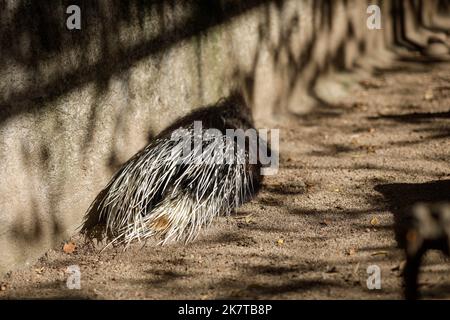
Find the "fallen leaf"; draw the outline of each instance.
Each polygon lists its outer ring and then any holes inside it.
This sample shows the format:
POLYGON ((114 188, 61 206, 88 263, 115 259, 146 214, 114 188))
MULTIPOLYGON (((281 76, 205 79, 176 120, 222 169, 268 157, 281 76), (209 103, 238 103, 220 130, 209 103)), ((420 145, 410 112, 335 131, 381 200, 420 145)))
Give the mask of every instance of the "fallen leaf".
POLYGON ((35 271, 37 274, 42 274, 44 270, 44 267, 40 267, 42 268, 36 268, 35 271))
POLYGON ((63 247, 63 251, 68 254, 72 254, 75 250, 76 248, 76 244, 73 242, 67 242, 69 243, 65 243, 63 247))
POLYGON ((284 239, 280 239, 277 241, 277 245, 278 245, 280 246, 284 244, 284 239))
POLYGON ((364 147, 365 148, 367 153, 376 153, 376 147, 372 145, 369 145, 364 147))
POLYGON ((360 262, 358 262, 353 271, 353 274, 356 275, 359 270, 360 266, 360 262))
POLYGON ((379 223, 379 221, 377 217, 373 217, 370 222, 371 225, 374 226, 378 225, 379 223))
POLYGON ((379 252, 372 253, 371 256, 388 255, 387 254, 389 253, 386 251, 377 251, 379 252))
POLYGON ((434 98, 434 94, 432 89, 428 89, 430 90, 427 90, 424 96, 424 99, 428 101, 433 100, 434 98))

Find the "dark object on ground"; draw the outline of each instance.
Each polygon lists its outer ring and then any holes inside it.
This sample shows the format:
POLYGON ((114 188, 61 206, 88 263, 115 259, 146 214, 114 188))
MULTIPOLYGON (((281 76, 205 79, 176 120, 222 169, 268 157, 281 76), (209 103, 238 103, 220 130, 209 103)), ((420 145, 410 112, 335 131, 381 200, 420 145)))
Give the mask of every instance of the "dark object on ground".
POLYGON ((191 241, 199 234, 201 228, 209 225, 216 216, 229 213, 248 200, 258 191, 261 181, 259 160, 249 161, 252 144, 240 143, 226 135, 228 129, 245 131, 254 127, 251 113, 242 95, 235 93, 219 101, 216 105, 205 107, 179 120, 160 134, 145 148, 125 163, 91 205, 86 216, 82 231, 88 238, 107 239, 112 243, 129 243, 135 240, 143 240, 154 239, 159 245, 172 241, 191 241), (229 162, 227 156, 231 155, 234 161, 229 162))
POLYGON ((409 210, 405 217, 405 249, 407 260, 403 274, 405 287, 405 298, 409 300, 414 300, 419 298, 418 287, 418 279, 422 257, 427 250, 434 249, 441 250, 445 255, 450 255, 450 204, 446 203, 429 204, 419 203, 409 210))

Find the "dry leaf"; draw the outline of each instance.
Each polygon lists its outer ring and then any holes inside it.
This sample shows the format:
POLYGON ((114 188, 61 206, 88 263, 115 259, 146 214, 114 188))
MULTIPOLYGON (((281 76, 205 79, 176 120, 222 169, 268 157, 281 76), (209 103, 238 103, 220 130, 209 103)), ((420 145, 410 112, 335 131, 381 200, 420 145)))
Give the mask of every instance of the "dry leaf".
POLYGON ((40 267, 42 268, 36 268, 35 271, 37 274, 42 274, 44 270, 44 267, 40 267))
POLYGON ((379 224, 379 221, 377 217, 375 217, 371 219, 370 224, 373 226, 375 226, 379 224))
POLYGON ((284 239, 280 239, 277 241, 277 245, 281 245, 280 246, 284 244, 284 239))
POLYGON ((388 255, 387 254, 389 253, 386 251, 377 251, 379 252, 372 253, 371 256, 388 255))
POLYGON ((72 254, 75 250, 76 248, 76 244, 73 242, 67 242, 69 243, 65 243, 63 247, 63 251, 68 254, 72 254))
POLYGON ((430 90, 427 90, 424 96, 424 99, 428 101, 433 100, 434 98, 434 94, 432 89, 428 89, 430 90))
POLYGON ((360 266, 360 262, 358 262, 353 271, 353 274, 356 275, 359 270, 360 266))
POLYGON ((234 217, 234 219, 239 221, 239 223, 242 227, 243 222, 244 223, 248 225, 249 224, 254 224, 255 222, 253 220, 253 214, 247 214, 249 215, 239 216, 234 217), (245 221, 242 221, 243 220, 245 221))
POLYGON ((376 147, 372 145, 369 145, 364 147, 365 148, 367 153, 376 153, 376 147))

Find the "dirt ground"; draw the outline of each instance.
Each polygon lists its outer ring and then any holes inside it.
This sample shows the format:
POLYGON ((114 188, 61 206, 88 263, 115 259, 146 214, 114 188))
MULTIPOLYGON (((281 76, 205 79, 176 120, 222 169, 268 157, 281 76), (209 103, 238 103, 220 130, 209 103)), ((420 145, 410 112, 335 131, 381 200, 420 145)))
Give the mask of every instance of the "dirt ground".
MULTIPOLYGON (((266 178, 263 190, 254 201, 245 205, 233 216, 220 218, 193 243, 186 245, 176 244, 163 247, 146 247, 136 244, 127 251, 111 248, 99 254, 98 249, 75 236, 76 250, 70 254, 64 252, 61 247, 50 250, 31 268, 12 272, 0 279, 1 287, 0 298, 165 299, 216 299, 220 298, 293 299, 402 299, 402 283, 401 272, 404 256, 395 239, 394 218, 402 208, 419 200, 450 200, 450 64, 414 64, 401 68, 380 72, 353 89, 352 94, 331 106, 322 105, 306 116, 280 120, 281 161, 279 174, 266 178), (81 290, 69 290, 66 286, 66 268, 71 265, 79 265, 81 272, 81 290), (367 290, 367 267, 376 264, 381 268, 382 289, 367 290)), ((438 252, 431 252, 426 255, 420 280, 420 289, 425 298, 450 298, 450 260, 438 252)))

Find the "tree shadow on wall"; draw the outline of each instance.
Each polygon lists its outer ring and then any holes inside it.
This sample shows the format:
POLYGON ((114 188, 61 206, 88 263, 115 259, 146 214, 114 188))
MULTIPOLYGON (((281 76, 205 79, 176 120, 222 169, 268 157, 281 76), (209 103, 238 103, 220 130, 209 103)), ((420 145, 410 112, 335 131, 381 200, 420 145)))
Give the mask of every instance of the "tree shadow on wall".
POLYGON ((124 72, 146 57, 153 56, 157 59, 175 45, 187 39, 203 33, 212 28, 227 22, 263 4, 283 1, 264 0, 209 2, 201 2, 190 0, 183 2, 189 14, 178 12, 180 4, 175 0, 145 1, 138 0, 98 2, 85 0, 77 1, 15 1, 12 9, 4 3, 0 20, 5 21, 0 30, 0 44, 1 52, 0 69, 5 70, 13 63, 32 75, 33 81, 24 86, 13 88, 0 98, 0 123, 16 114, 26 111, 32 106, 18 102, 29 101, 33 104, 44 104, 76 88, 94 81, 99 91, 106 90, 109 79, 124 72), (79 5, 82 11, 82 30, 66 30, 66 7, 74 4, 79 5), (125 41, 120 36, 127 27, 137 31, 136 41, 125 41), (43 63, 56 62, 62 67, 54 70, 45 69, 43 63), (145 20, 152 18, 156 20, 152 30, 145 29, 145 20), (93 45, 99 47, 98 53, 92 49, 93 45), (70 52, 76 52, 74 57, 70 52))
MULTIPOLYGON (((1 3, 0 18, 2 25, 0 31, 0 70, 7 72, 12 64, 18 66, 20 70, 31 76, 29 81, 8 89, 0 98, 0 124, 8 118, 52 101, 60 96, 88 83, 95 83, 99 93, 104 91, 112 77, 122 74, 144 58, 151 56, 158 60, 170 49, 182 41, 204 34, 213 28, 229 22, 255 9, 261 9, 265 16, 259 27, 258 49, 253 59, 253 66, 249 72, 236 69, 236 74, 243 79, 251 94, 256 74, 256 68, 262 48, 268 47, 276 67, 286 68, 287 86, 281 91, 288 96, 293 94, 298 78, 304 75, 306 67, 310 68, 305 84, 308 93, 317 98, 314 89, 318 77, 333 68, 344 69, 351 67, 345 63, 349 54, 349 44, 355 43, 360 55, 365 54, 365 39, 356 36, 357 23, 349 18, 344 36, 334 52, 329 50, 320 58, 314 56, 321 52, 319 45, 332 39, 336 23, 335 17, 341 8, 350 12, 352 4, 347 1, 318 0, 313 2, 311 22, 313 28, 311 38, 299 52, 292 49, 300 28, 305 30, 298 12, 294 14, 279 32, 279 40, 275 43, 269 40, 273 23, 270 10, 274 8, 281 18, 286 9, 284 0, 260 0, 208 2, 191 0, 184 1, 181 6, 177 0, 142 1, 137 0, 98 2, 86 0, 71 1, 67 0, 43 1, 20 0, 1 3), (82 30, 69 31, 66 27, 66 7, 74 4, 79 5, 82 11, 82 30), (135 35, 124 40, 124 30, 135 35), (153 22, 149 28, 149 18, 153 22)), ((400 31, 396 31, 397 45, 405 45, 406 34, 402 29, 408 19, 422 21, 418 12, 425 4, 411 6, 415 11, 406 15, 405 1, 396 0, 391 3, 391 15, 400 31)), ((281 104, 281 95, 278 99, 281 104)))

